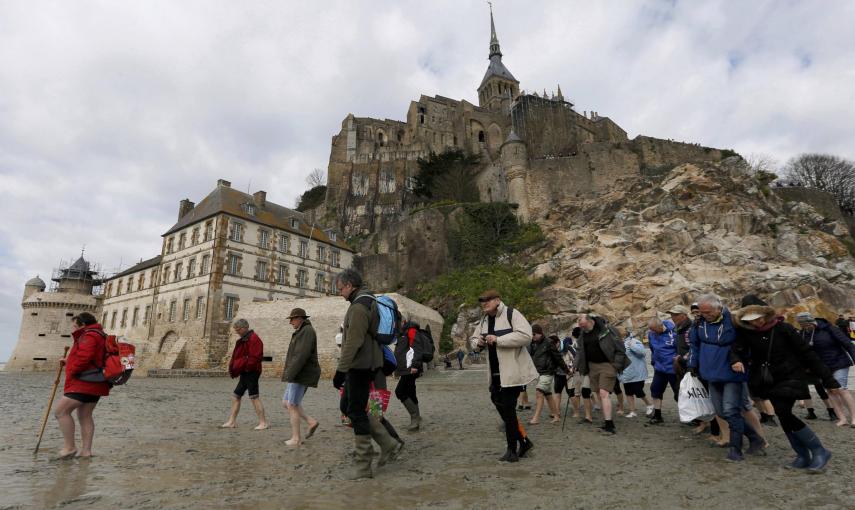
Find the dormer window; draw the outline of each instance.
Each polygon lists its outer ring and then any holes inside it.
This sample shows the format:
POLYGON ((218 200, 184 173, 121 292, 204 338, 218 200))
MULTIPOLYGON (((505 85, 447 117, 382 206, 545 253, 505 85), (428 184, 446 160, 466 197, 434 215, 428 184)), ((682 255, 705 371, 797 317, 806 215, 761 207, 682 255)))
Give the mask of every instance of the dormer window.
POLYGON ((245 203, 241 205, 243 209, 248 215, 253 216, 255 216, 256 212, 256 206, 253 204, 249 203, 245 203))
POLYGON ((336 241, 336 233, 334 232, 330 232, 329 235, 330 240, 332 241, 336 241))
POLYGON ((291 228, 296 229, 299 227, 299 220, 295 218, 291 218, 290 222, 291 228))

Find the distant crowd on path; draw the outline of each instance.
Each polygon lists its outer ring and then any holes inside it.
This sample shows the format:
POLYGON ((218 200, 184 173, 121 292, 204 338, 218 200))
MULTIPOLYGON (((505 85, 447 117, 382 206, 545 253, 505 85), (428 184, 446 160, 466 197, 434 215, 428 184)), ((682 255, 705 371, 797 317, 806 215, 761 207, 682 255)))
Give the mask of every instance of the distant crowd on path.
MULTIPOLYGON (((507 448, 499 461, 518 462, 535 446, 516 412, 530 410, 525 387, 535 380, 536 404, 528 425, 538 426, 545 405, 553 425, 561 421, 560 402, 566 391, 573 416, 582 424, 593 424, 593 411, 602 412, 602 433, 616 434, 615 414, 629 420, 638 417, 636 399, 643 401, 649 425, 663 424, 662 401, 669 386, 675 400, 686 394, 681 385, 697 378, 706 390, 715 413, 693 421, 698 435, 709 429, 709 440, 728 449, 726 460, 743 461, 743 453, 763 456, 768 445, 764 426, 780 426, 796 455, 788 467, 821 472, 832 456, 809 426, 792 412, 797 400, 807 411, 806 420, 817 420, 808 386, 812 384, 826 407, 829 418, 841 426, 855 426, 855 401, 847 386, 849 368, 855 364, 855 312, 832 323, 803 311, 795 316, 799 329, 790 325, 762 300, 752 294, 743 298, 739 309, 731 312, 715 294, 702 294, 690 308, 677 304, 667 311, 671 319, 650 318, 646 331, 653 373, 649 399, 643 389, 648 376, 647 347, 629 331, 621 333, 604 317, 591 313, 580 315, 571 334, 562 340, 556 335, 547 336, 541 325, 530 325, 522 313, 503 302, 498 291, 489 288, 479 298, 482 315, 468 343, 474 352, 487 358, 488 394, 502 421, 507 448), (748 448, 743 451, 743 435, 748 439, 748 448)), ((409 321, 396 328, 397 342, 387 345, 377 339, 383 322, 381 298, 372 295, 356 270, 348 269, 336 276, 336 292, 350 303, 336 343, 342 348, 332 385, 339 390, 343 421, 354 430, 353 479, 373 477, 374 443, 380 447, 378 467, 396 459, 405 443, 384 414, 390 400, 385 378, 395 372, 399 379, 394 393, 411 416, 407 432, 419 431, 422 421, 416 384, 434 350, 429 330, 409 321)), ((93 412, 100 398, 109 394, 110 383, 86 381, 84 375, 103 366, 105 333, 92 314, 82 313, 72 318, 74 343, 62 362, 66 367, 65 391, 54 412, 65 441, 59 457, 91 456, 94 431, 93 412), (78 415, 83 447, 76 449, 73 410, 78 415)), ((305 310, 295 307, 288 317, 294 332, 285 357, 283 406, 289 414, 292 436, 285 444, 296 448, 317 431, 320 421, 306 414, 301 404, 309 388, 317 388, 320 377, 316 334, 305 310)), ((231 324, 238 337, 229 365, 229 374, 238 381, 232 395, 231 413, 222 428, 235 428, 243 396, 247 395, 259 419, 256 431, 269 428, 257 385, 262 371, 263 342, 243 318, 231 324)), ((463 370, 464 351, 459 351, 458 363, 463 370)))

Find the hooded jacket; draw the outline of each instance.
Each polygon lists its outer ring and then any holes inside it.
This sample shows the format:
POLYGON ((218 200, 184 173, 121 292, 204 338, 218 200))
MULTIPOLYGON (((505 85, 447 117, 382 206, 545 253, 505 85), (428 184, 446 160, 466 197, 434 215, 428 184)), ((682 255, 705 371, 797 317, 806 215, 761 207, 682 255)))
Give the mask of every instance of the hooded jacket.
POLYGON ((655 371, 670 374, 674 374, 675 372, 673 364, 674 358, 678 355, 677 350, 678 335, 675 331, 675 324, 670 320, 665 320, 663 323, 665 330, 660 334, 648 329, 647 335, 652 355, 651 360, 655 371))
POLYGON ((736 328, 736 339, 731 348, 730 363, 742 362, 748 372, 748 381, 751 395, 756 398, 774 398, 809 399, 810 395, 807 384, 808 378, 806 370, 819 377, 826 388, 833 389, 841 387, 833 378, 830 370, 824 366, 817 355, 793 327, 785 322, 782 317, 777 317, 773 308, 766 306, 751 305, 734 312, 732 320, 736 328), (748 313, 763 313, 768 325, 758 329, 740 319, 748 313), (773 379, 771 384, 764 382, 761 376, 761 368, 764 363, 768 364, 773 379))
POLYGON ((614 366, 617 373, 619 374, 629 366, 630 362, 625 352, 624 342, 620 338, 619 334, 610 326, 605 321, 602 317, 594 317, 594 328, 589 332, 582 331, 579 341, 579 348, 577 354, 577 364, 579 372, 583 375, 589 375, 589 366, 586 356, 584 340, 587 336, 594 335, 598 340, 600 348, 608 361, 614 366))
POLYGON ((619 376, 620 383, 629 383, 642 381, 646 380, 648 373, 646 359, 646 349, 643 343, 634 336, 628 336, 624 341, 625 351, 627 356, 631 363, 619 376))
POLYGON ((371 292, 363 285, 358 289, 354 289, 348 299, 351 303, 344 317, 342 344, 337 371, 346 372, 351 369, 375 370, 382 367, 384 358, 380 345, 370 333, 376 331, 379 320, 378 314, 372 313, 373 301, 371 292))
POLYGON ((405 334, 400 336, 395 346, 394 353, 396 359, 397 367, 395 373, 400 376, 405 375, 413 375, 411 369, 415 367, 418 371, 416 375, 420 375, 423 370, 423 364, 421 360, 423 356, 420 343, 415 341, 418 334, 431 335, 428 331, 420 329, 420 326, 416 323, 410 322, 404 328, 405 334), (412 347, 413 353, 411 366, 407 367, 407 353, 412 347))
POLYGON ((721 383, 734 382, 746 382, 748 379, 746 374, 736 373, 731 369, 730 350, 736 338, 736 331, 729 309, 723 307, 719 318, 714 322, 708 322, 701 315, 690 330, 690 338, 691 350, 688 364, 689 368, 699 368, 701 378, 709 382, 721 383))
POLYGON ((77 393, 100 396, 105 396, 109 394, 110 385, 106 382, 95 382, 83 381, 78 378, 80 374, 88 370, 102 368, 104 363, 106 337, 100 324, 93 324, 76 330, 72 333, 73 343, 66 357, 64 393, 77 393))
POLYGON ((253 330, 250 330, 237 340, 228 367, 229 373, 232 378, 238 377, 241 373, 248 372, 262 372, 263 344, 260 338, 253 330))
MULTIPOLYGON (((508 320, 508 307, 500 301, 495 318, 494 327, 494 333, 497 337, 496 352, 498 361, 501 387, 509 387, 525 385, 538 377, 538 373, 533 363, 527 347, 531 343, 532 333, 530 324, 518 310, 514 310, 512 317, 512 325, 508 320)), ((479 352, 487 348, 478 345, 483 335, 488 335, 488 315, 483 315, 469 340, 472 349, 479 352)), ((488 380, 492 379, 492 370, 487 371, 488 380)))
POLYGON ((537 370, 540 375, 555 375, 559 368, 566 374, 568 368, 563 358, 556 347, 550 339, 543 336, 539 342, 533 342, 534 346, 534 352, 532 358, 534 364, 537 370))
POLYGON ((321 369, 318 361, 316 333, 309 319, 305 319, 299 328, 294 331, 286 354, 285 367, 282 377, 283 381, 295 383, 310 387, 317 387, 321 373, 321 369))
POLYGON ((855 359, 855 344, 838 328, 832 325, 824 319, 817 318, 813 331, 801 330, 801 336, 812 348, 817 354, 822 362, 832 371, 838 370, 852 366, 855 359))

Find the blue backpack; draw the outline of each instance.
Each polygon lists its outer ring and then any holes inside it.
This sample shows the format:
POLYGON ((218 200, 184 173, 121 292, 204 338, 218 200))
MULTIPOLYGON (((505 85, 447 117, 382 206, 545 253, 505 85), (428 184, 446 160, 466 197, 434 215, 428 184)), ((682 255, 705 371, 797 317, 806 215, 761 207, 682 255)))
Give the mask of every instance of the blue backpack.
POLYGON ((387 346, 396 342, 401 328, 402 317, 394 300, 387 296, 376 296, 366 294, 357 299, 371 299, 373 302, 370 308, 372 312, 378 314, 379 318, 377 330, 372 332, 372 335, 379 344, 383 346, 387 346))

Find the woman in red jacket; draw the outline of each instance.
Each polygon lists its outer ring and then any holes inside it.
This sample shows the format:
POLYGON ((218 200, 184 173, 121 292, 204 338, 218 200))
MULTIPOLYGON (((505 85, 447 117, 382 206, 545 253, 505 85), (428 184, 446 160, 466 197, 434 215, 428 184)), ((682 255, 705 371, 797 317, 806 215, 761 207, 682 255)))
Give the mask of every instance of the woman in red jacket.
POLYGON ((64 388, 64 395, 57 404, 55 415, 64 439, 64 445, 59 454, 59 458, 69 458, 74 456, 91 457, 94 428, 93 412, 100 398, 109 394, 110 385, 105 382, 89 382, 81 380, 79 376, 87 370, 102 368, 104 362, 105 340, 106 336, 101 326, 92 314, 84 312, 72 318, 73 332, 73 344, 65 359, 59 360, 66 368, 66 376, 64 388), (82 449, 78 452, 75 443, 75 424, 71 414, 76 409, 81 431, 82 449))

